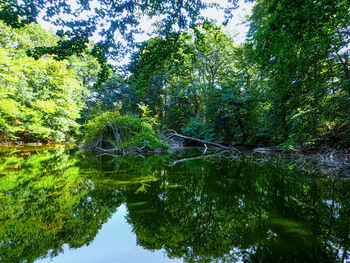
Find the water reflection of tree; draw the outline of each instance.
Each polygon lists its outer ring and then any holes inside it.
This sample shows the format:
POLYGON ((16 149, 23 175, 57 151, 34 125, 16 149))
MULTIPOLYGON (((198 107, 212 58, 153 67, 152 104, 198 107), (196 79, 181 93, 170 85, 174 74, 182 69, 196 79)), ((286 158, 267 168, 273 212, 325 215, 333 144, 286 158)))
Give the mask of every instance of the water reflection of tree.
POLYGON ((159 180, 151 184, 147 191, 137 192, 137 185, 128 187, 125 191, 127 204, 139 203, 139 206, 129 206, 128 220, 137 236, 139 245, 151 250, 164 248, 170 257, 184 257, 187 262, 231 262, 237 259, 247 262, 334 262, 341 261, 341 250, 348 248, 349 206, 349 184, 328 179, 321 179, 294 173, 285 168, 283 170, 267 166, 257 166, 246 163, 237 164, 224 162, 209 164, 202 159, 187 163, 182 163, 158 173, 159 180))
POLYGON ((317 179, 313 176, 294 173, 292 167, 277 168, 265 164, 260 166, 244 162, 238 163, 223 161, 210 162, 200 159, 169 166, 171 155, 149 156, 144 158, 135 156, 113 159, 87 157, 79 153, 68 153, 60 150, 49 152, 12 153, 0 167, 0 262, 29 262, 48 254, 54 256, 60 252, 64 244, 77 248, 92 241, 104 222, 108 220, 122 202, 127 203, 128 213, 127 219, 136 235, 138 244, 149 250, 165 249, 169 257, 183 257, 186 262, 233 262, 237 260, 245 262, 341 262, 349 245, 350 185, 346 182, 327 179, 317 179))
POLYGON ((73 248, 80 247, 92 241, 101 227, 121 203, 121 198, 118 193, 105 187, 102 189, 98 187, 90 180, 80 174, 80 170, 78 165, 79 159, 77 154, 66 154, 63 148, 52 152, 46 151, 38 153, 34 152, 24 152, 12 153, 0 167, 0 262, 32 262, 36 259, 48 255, 55 256, 61 251, 64 244, 68 244, 73 248))

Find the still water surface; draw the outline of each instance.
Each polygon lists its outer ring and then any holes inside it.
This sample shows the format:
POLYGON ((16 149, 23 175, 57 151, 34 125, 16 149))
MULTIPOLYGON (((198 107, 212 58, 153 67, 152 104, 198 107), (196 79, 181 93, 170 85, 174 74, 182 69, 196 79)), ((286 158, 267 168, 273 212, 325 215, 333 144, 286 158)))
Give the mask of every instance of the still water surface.
POLYGON ((346 262, 350 243, 349 229, 350 225, 350 181, 321 177, 316 174, 298 172, 293 165, 270 163, 256 163, 249 158, 234 161, 221 158, 203 158, 175 162, 181 159, 196 156, 199 152, 186 152, 179 154, 165 154, 145 156, 129 156, 114 158, 107 156, 98 157, 61 146, 53 148, 2 148, 0 155, 0 262, 198 262, 346 262))

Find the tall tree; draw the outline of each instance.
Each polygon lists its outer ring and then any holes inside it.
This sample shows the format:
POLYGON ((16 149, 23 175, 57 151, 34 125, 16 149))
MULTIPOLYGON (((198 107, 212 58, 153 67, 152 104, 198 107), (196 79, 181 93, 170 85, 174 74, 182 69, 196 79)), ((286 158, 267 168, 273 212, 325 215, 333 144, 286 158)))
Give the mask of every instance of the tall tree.
MULTIPOLYGON (((141 31, 139 25, 142 17, 148 17, 152 19, 157 26, 157 34, 167 38, 171 34, 177 32, 178 35, 184 30, 194 26, 197 22, 202 20, 201 11, 209 6, 218 6, 217 3, 208 4, 202 0, 135 0, 131 1, 127 0, 110 0, 112 1, 101 0, 94 2, 90 0, 80 0, 73 3, 66 0, 48 1, 50 0, 29 0, 25 1, 9 0, 0 0, 0 20, 15 28, 21 27, 29 23, 37 21, 39 14, 44 14, 44 19, 53 23, 63 29, 56 33, 63 38, 55 46, 45 47, 37 47, 29 53, 37 58, 45 54, 52 54, 55 58, 62 59, 70 56, 75 53, 80 53, 87 49, 87 43, 92 36, 99 34, 103 38, 97 44, 91 53, 98 58, 102 67, 99 76, 99 85, 108 78, 108 68, 106 56, 115 59, 124 54, 126 47, 132 43, 134 39, 134 34, 141 31), (122 40, 127 41, 127 45, 122 40)), ((227 10, 236 6, 236 0, 234 0, 227 10)))
POLYGON ((48 56, 37 60, 26 55, 26 48, 41 45, 54 45, 58 40, 53 34, 42 29, 36 24, 31 24, 19 29, 14 29, 0 22, 0 81, 1 85, 0 92, 0 136, 2 140, 45 141, 61 141, 70 139, 77 132, 78 126, 76 121, 80 114, 85 88, 77 78, 79 68, 74 66, 74 60, 70 64, 67 60, 57 61, 48 56))
POLYGON ((341 0, 333 1, 328 0, 322 1, 290 1, 286 0, 274 1, 259 0, 254 8, 250 26, 250 41, 253 45, 256 55, 256 60, 261 67, 264 76, 268 81, 271 106, 269 110, 269 120, 271 129, 277 142, 288 140, 295 143, 309 142, 318 137, 323 138, 329 129, 334 131, 339 128, 344 131, 349 127, 350 106, 349 95, 349 55, 350 33, 349 29, 350 23, 350 2, 341 0))
POLYGON ((166 52, 168 42, 161 38, 155 38, 145 42, 133 58, 130 68, 132 74, 131 79, 131 87, 139 97, 139 101, 149 104, 154 113, 160 116, 163 124, 168 128, 181 130, 190 135, 207 139, 223 141, 228 144, 234 140, 238 142, 246 142, 250 134, 255 134, 257 129, 251 129, 256 125, 252 123, 252 117, 258 115, 257 108, 259 104, 256 91, 258 87, 256 79, 255 67, 251 58, 251 50, 248 45, 236 46, 232 38, 223 32, 220 27, 208 24, 203 25, 181 35, 176 45, 172 46, 173 50, 170 54, 166 52))

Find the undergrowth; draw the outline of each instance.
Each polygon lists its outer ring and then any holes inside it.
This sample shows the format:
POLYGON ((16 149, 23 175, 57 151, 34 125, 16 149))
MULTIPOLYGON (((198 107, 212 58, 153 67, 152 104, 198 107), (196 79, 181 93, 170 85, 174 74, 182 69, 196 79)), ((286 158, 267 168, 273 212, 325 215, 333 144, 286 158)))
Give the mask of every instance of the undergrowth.
POLYGON ((83 146, 93 151, 108 151, 123 152, 123 153, 135 151, 151 151, 167 149, 169 146, 161 142, 155 133, 150 122, 146 119, 124 115, 120 115, 119 111, 107 111, 89 120, 84 126, 82 142, 83 146))

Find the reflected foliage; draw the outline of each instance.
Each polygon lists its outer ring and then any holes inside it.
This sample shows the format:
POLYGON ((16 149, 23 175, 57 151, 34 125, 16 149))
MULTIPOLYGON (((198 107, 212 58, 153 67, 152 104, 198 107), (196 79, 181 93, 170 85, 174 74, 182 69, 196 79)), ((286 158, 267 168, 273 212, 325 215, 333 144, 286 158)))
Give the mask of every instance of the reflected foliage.
POLYGON ((121 202, 118 194, 106 188, 98 188, 81 173, 78 163, 79 159, 77 155, 65 152, 63 147, 52 152, 44 151, 39 153, 35 151, 13 152, 1 160, 0 173, 0 240, 0 262, 32 262, 37 258, 48 255, 53 256, 58 254, 64 244, 68 244, 72 248, 77 248, 90 243, 94 238, 101 227, 114 212, 121 202))
POLYGON ((55 150, 38 152, 27 150, 1 154, 0 183, 0 240, 0 258, 2 262, 30 262, 40 257, 59 254, 64 243, 77 248, 92 241, 101 227, 116 210, 121 203, 125 203, 127 208, 127 220, 136 236, 138 245, 151 251, 164 249, 170 258, 182 258, 186 262, 341 262, 347 258, 349 243, 350 186, 349 182, 298 173, 287 165, 257 164, 248 160, 239 162, 209 159, 197 159, 169 165, 175 159, 192 156, 194 152, 180 156, 167 154, 146 156, 128 156, 121 158, 86 156, 76 151, 59 148, 55 150))
POLYGON ((189 163, 183 163, 164 172, 162 177, 145 192, 138 193, 132 188, 127 193, 127 202, 142 203, 142 207, 129 207, 129 222, 137 236, 139 244, 148 249, 157 249, 164 248, 170 257, 184 257, 186 262, 233 262, 240 259, 246 262, 339 262, 338 253, 348 246, 349 220, 348 184, 325 179, 316 179, 273 167, 266 166, 262 167, 249 163, 229 163, 225 161, 212 163, 197 160, 189 163))

